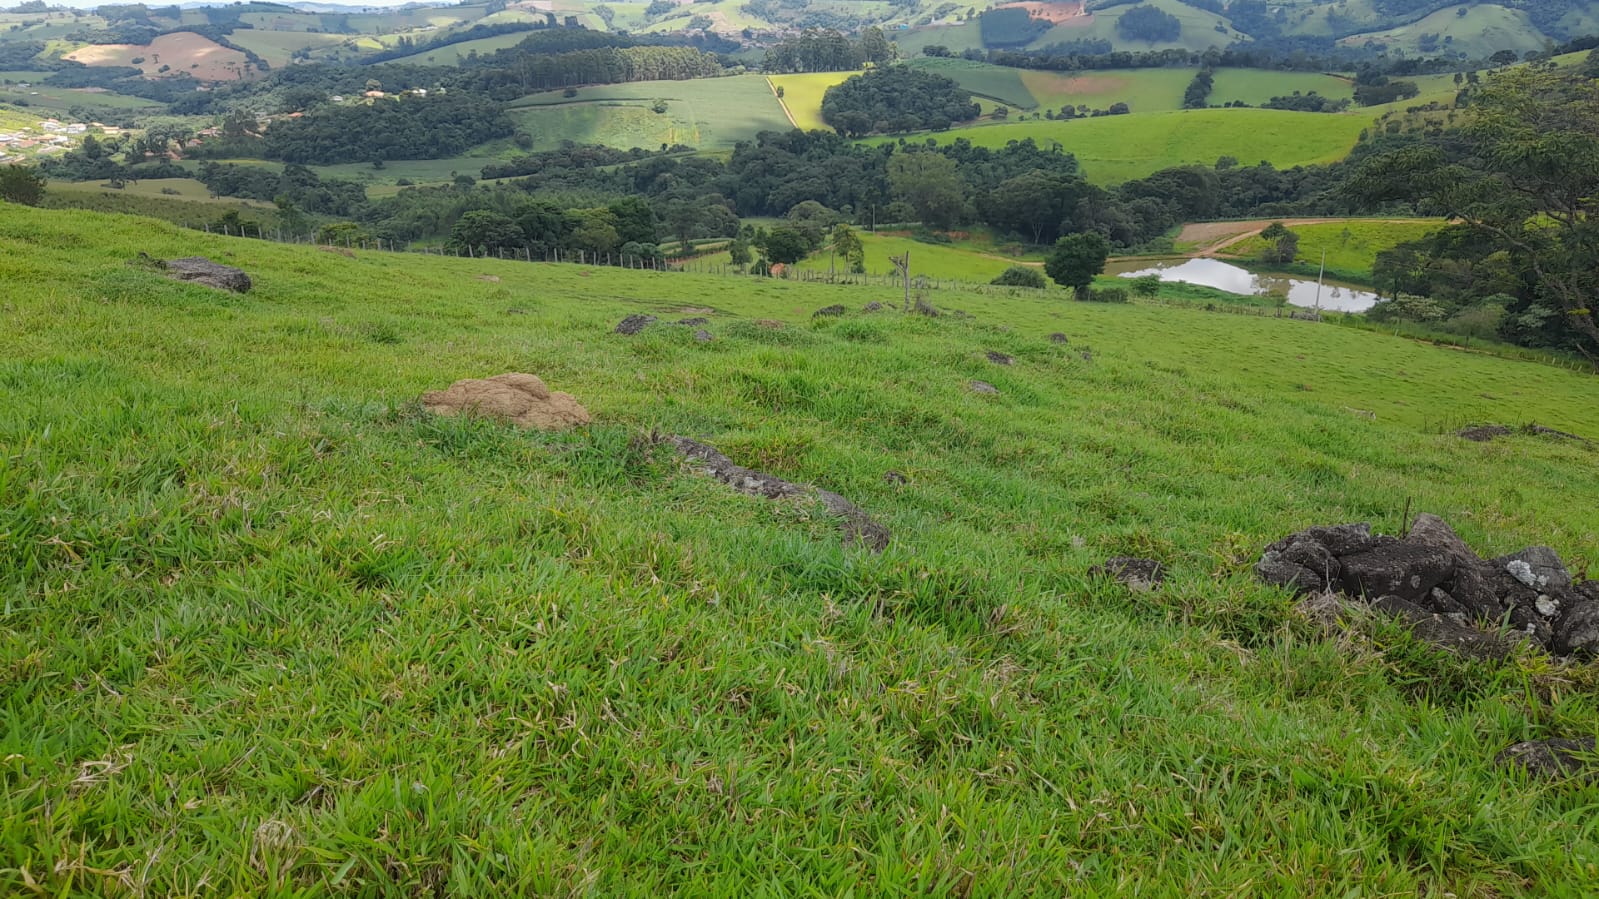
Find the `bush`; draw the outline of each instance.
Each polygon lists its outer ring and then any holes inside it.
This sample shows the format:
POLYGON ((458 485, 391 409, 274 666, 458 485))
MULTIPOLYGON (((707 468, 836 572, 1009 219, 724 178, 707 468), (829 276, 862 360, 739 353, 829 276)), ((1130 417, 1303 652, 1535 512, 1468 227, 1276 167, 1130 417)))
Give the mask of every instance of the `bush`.
POLYGON ((990 282, 995 285, 1034 288, 1044 289, 1047 285, 1046 277, 1038 268, 1018 265, 1010 267, 990 282))
POLYGON ((1085 291, 1081 298, 1092 302, 1107 303, 1119 303, 1126 304, 1129 300, 1127 289, 1119 288, 1101 288, 1085 291))

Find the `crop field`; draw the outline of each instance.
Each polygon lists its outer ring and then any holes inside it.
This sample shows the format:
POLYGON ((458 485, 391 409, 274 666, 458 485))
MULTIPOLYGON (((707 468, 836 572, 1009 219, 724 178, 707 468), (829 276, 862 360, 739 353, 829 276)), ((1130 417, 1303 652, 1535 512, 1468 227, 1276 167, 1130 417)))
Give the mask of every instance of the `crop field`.
POLYGON ((1195 74, 1191 69, 1144 69, 1073 74, 1037 71, 1022 72, 1023 82, 1042 108, 1057 109, 1066 105, 1086 105, 1093 109, 1105 109, 1117 102, 1126 102, 1134 113, 1176 110, 1180 108, 1184 90, 1195 74))
POLYGON ((1349 79, 1313 72, 1288 72, 1254 69, 1220 68, 1215 71, 1212 93, 1209 98, 1210 105, 1223 105, 1232 101, 1242 101, 1252 106, 1260 106, 1275 96, 1286 96, 1298 92, 1307 94, 1312 92, 1335 100, 1353 98, 1353 84, 1349 79))
POLYGON ((1599 863, 1591 786, 1526 784, 1491 762, 1509 742, 1599 729, 1594 668, 1523 656, 1490 665, 1436 654, 1374 619, 1329 636, 1247 573, 1261 545, 1303 526, 1364 519, 1394 533, 1405 509, 1442 513, 1484 555, 1548 543, 1578 570, 1599 566, 1594 449, 1526 435, 1482 445, 1453 436, 1443 415, 1599 434, 1593 377, 1330 325, 1145 306, 934 292, 932 302, 970 316, 854 312, 894 291, 761 280, 316 250, 197 234, 138 219, 0 207, 0 613, 0 667, 6 686, 0 892, 183 895, 202 882, 219 894, 968 895, 1582 895, 1599 863), (843 546, 833 522, 807 505, 737 495, 642 439, 652 432, 694 435, 742 463, 847 495, 895 534, 882 555, 843 546), (419 393, 506 370, 530 370, 588 406, 594 425, 553 435, 421 412, 419 393), (256 285, 248 296, 219 293, 128 264, 139 255, 206 256, 246 268, 256 285), (1161 589, 1137 595, 1085 572, 1117 552, 1159 556, 1171 571, 1161 589), (708 316, 712 342, 664 325, 628 339, 610 329, 636 312, 708 316), (811 311, 835 302, 851 313, 812 321, 811 311))
POLYGON ((774 88, 782 88, 783 94, 781 102, 796 126, 804 130, 830 130, 821 116, 821 107, 827 89, 843 82, 859 72, 838 72, 773 75, 766 78, 774 88))
POLYGON ((1233 155, 1243 164, 1252 165, 1264 159, 1279 167, 1334 161, 1346 155, 1370 120, 1365 114, 1325 114, 1252 109, 1210 109, 1115 116, 1059 122, 1033 121, 959 128, 927 135, 943 144, 962 137, 979 146, 1002 147, 1008 142, 1030 137, 1045 147, 1057 143, 1077 156, 1086 178, 1105 185, 1144 176, 1163 168, 1187 164, 1213 164, 1220 156, 1233 155))
POLYGON ((393 64, 424 65, 457 65, 474 51, 479 55, 488 56, 499 50, 516 46, 529 37, 532 32, 514 32, 452 44, 437 48, 424 50, 412 55, 393 60, 393 64))
POLYGON ((161 75, 161 68, 166 65, 173 72, 186 72, 201 80, 232 80, 240 77, 248 61, 243 53, 223 46, 191 31, 159 35, 149 45, 113 44, 86 46, 63 57, 90 66, 135 66, 152 78, 161 75))
MULTIPOLYGON (((1289 226, 1299 237, 1297 262, 1319 267, 1325 250, 1326 267, 1344 277, 1353 277, 1369 282, 1376 254, 1405 242, 1418 240, 1446 224, 1443 219, 1418 219, 1407 221, 1383 220, 1352 220, 1320 224, 1294 224, 1289 226)), ((1256 237, 1232 245, 1224 251, 1224 255, 1235 255, 1246 259, 1259 257, 1265 248, 1265 242, 1256 237)))
POLYGON ((297 50, 310 49, 312 61, 338 55, 338 51, 352 42, 352 36, 337 34, 315 33, 300 31, 272 31, 253 29, 239 29, 229 35, 230 41, 259 55, 275 68, 280 68, 291 64, 291 54, 297 50))
POLYGON ((712 79, 643 82, 582 88, 570 99, 560 91, 538 93, 516 100, 509 111, 521 129, 534 136, 536 149, 551 149, 564 140, 618 147, 654 149, 663 144, 683 144, 706 150, 724 150, 765 130, 785 131, 792 127, 764 77, 755 74, 712 79), (652 108, 656 100, 666 100, 666 113, 655 113, 652 108))

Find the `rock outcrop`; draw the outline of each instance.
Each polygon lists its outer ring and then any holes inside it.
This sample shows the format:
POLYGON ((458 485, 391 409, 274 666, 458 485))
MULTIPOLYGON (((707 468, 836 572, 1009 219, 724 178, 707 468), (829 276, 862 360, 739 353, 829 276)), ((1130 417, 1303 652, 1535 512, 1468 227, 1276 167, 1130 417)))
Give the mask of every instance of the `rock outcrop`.
POLYGON ((429 412, 445 416, 464 415, 480 415, 530 429, 561 430, 590 423, 593 417, 571 394, 550 391, 540 378, 526 373, 507 373, 486 379, 465 379, 457 381, 445 390, 424 394, 420 401, 429 412))

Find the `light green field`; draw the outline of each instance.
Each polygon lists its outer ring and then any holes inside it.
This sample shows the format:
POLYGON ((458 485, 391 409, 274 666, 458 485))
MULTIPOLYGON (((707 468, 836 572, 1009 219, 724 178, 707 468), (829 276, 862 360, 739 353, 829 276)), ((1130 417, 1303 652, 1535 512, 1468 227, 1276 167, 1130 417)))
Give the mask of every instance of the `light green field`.
POLYGON ((313 61, 328 55, 334 55, 350 41, 350 36, 333 34, 286 31, 272 31, 253 29, 238 29, 229 36, 230 41, 259 55, 276 69, 291 64, 291 54, 296 50, 311 49, 313 61))
POLYGON ((1057 143, 1078 158, 1086 178, 1100 184, 1117 183, 1173 166, 1191 164, 1211 165, 1222 156, 1233 156, 1247 166, 1264 160, 1278 167, 1335 161, 1346 155, 1370 120, 1366 114, 1331 114, 1252 109, 1207 109, 1114 116, 1058 122, 1038 121, 957 128, 924 136, 944 144, 963 137, 978 146, 997 147, 1030 137, 1044 147, 1057 143))
POLYGON ((838 72, 773 75, 766 78, 773 87, 781 87, 784 93, 781 102, 796 126, 803 130, 831 130, 821 116, 821 108, 826 90, 859 73, 854 71, 838 72))
POLYGON ((654 149, 662 145, 684 144, 706 150, 729 149, 740 140, 751 140, 761 131, 786 131, 792 127, 763 75, 741 75, 710 79, 642 82, 581 88, 569 99, 561 90, 526 96, 512 103, 509 111, 521 130, 533 135, 536 149, 556 148, 563 140, 616 147, 654 149), (667 112, 658 114, 651 108, 657 99, 667 101, 667 112))
POLYGON ((277 221, 276 208, 271 203, 233 198, 211 198, 199 182, 184 183, 188 179, 165 179, 161 181, 131 182, 122 190, 108 188, 99 182, 49 182, 43 204, 51 208, 71 211, 66 213, 75 216, 102 213, 149 216, 184 226, 201 227, 206 223, 216 221, 229 212, 236 212, 253 226, 274 227, 277 221), (179 195, 164 195, 150 185, 163 183, 173 184, 179 195))
POLYGON ((1220 68, 1214 72, 1213 89, 1208 101, 1212 105, 1222 105, 1234 101, 1242 101, 1252 106, 1260 106, 1276 96, 1287 96, 1297 92, 1307 94, 1312 92, 1334 100, 1353 98, 1353 83, 1348 79, 1315 72, 1289 72, 1254 69, 1220 68))
MULTIPOLYGON (((36 111, 35 120, 46 112, 59 113, 74 107, 120 111, 157 109, 160 105, 149 100, 104 90, 64 88, 32 83, 29 88, 24 89, 11 85, 0 84, 0 103, 14 104, 22 100, 36 111)), ((12 73, 0 73, 0 77, 10 78, 15 81, 25 80, 12 73)))
POLYGON ((185 178, 147 179, 125 182, 122 189, 107 189, 102 182, 73 182, 55 181, 49 182, 47 189, 49 193, 66 197, 83 197, 90 196, 168 198, 187 201, 216 203, 231 206, 238 205, 274 208, 273 203, 228 197, 220 198, 213 197, 200 180, 185 178))
POLYGON ((1420 53, 1419 39, 1422 34, 1435 34, 1441 36, 1435 52, 1443 50, 1464 53, 1470 58, 1484 58, 1497 51, 1506 49, 1520 52, 1543 49, 1547 40, 1523 11, 1493 4, 1469 5, 1464 16, 1458 15, 1459 7, 1446 7, 1408 25, 1346 38, 1341 43, 1358 46, 1370 40, 1413 54, 1420 53), (1441 38, 1452 38, 1448 44, 1443 43, 1441 38))
POLYGON ((1309 524, 1364 520, 1395 533, 1404 509, 1442 513, 1484 555, 1548 543, 1578 570, 1599 566, 1594 450, 1577 443, 1519 436, 1485 445, 1454 438, 1439 414, 1599 434, 1593 377, 1329 325, 1161 308, 934 292, 932 302, 972 316, 851 315, 811 322, 812 309, 894 299, 891 290, 297 248, 196 234, 140 220, 0 208, 0 571, 6 798, 0 821, 0 892, 27 895, 188 894, 201 881, 218 894, 779 896, 1584 895, 1599 859, 1591 787, 1527 785, 1490 761, 1512 741, 1599 730, 1594 667, 1523 658, 1493 666, 1436 655, 1375 621, 1346 637, 1324 635, 1246 573, 1261 545, 1309 524), (696 435, 742 463, 846 494, 895 534, 883 555, 847 548, 817 508, 737 495, 642 440, 650 432, 696 435), (596 424, 556 436, 424 414, 415 398, 460 378, 530 369, 587 404, 596 424), (205 255, 249 270, 255 290, 225 295, 127 264, 139 255, 205 255), (1167 585, 1144 595, 1086 577, 1088 567, 1117 552, 1157 556, 1168 564, 1167 585), (664 325, 627 339, 610 332, 625 313, 679 314, 710 308, 712 343, 664 325))
POLYGON ((424 65, 458 65, 474 51, 479 55, 488 56, 499 50, 516 46, 528 38, 532 32, 515 32, 471 40, 422 51, 412 55, 393 60, 393 64, 424 65))
POLYGON ((887 36, 900 48, 901 55, 908 57, 920 53, 924 47, 934 45, 944 46, 957 54, 970 49, 983 50, 980 28, 974 20, 966 23, 936 25, 914 28, 909 30, 888 32, 887 36))
POLYGON ((1022 110, 1031 110, 1037 106, 1038 102, 1025 84, 1023 70, 957 58, 940 58, 918 57, 907 62, 911 67, 953 79, 964 89, 979 97, 990 98, 1022 110))
MULTIPOLYGON (((1298 254, 1295 261, 1307 266, 1320 266, 1324 250, 1327 268, 1343 277, 1353 277, 1369 283, 1376 254, 1402 243, 1420 239, 1444 226, 1444 219, 1420 219, 1407 221, 1381 220, 1351 220, 1338 223, 1291 225, 1291 230, 1299 236, 1298 254)), ((1255 237, 1227 248, 1224 255, 1258 259, 1266 248, 1265 241, 1255 237)))

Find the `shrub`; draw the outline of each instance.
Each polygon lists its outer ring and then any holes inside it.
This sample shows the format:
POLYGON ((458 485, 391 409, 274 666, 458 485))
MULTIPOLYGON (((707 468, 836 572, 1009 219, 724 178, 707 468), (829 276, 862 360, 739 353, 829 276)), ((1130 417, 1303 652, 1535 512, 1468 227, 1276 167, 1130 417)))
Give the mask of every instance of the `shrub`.
POLYGON ((1106 303, 1127 303, 1129 299, 1128 290, 1119 288, 1102 288, 1085 291, 1080 298, 1093 302, 1106 303))
POLYGON ((995 285, 1034 288, 1044 289, 1048 284, 1044 275, 1038 268, 1016 265, 1008 268, 990 282, 995 285))

